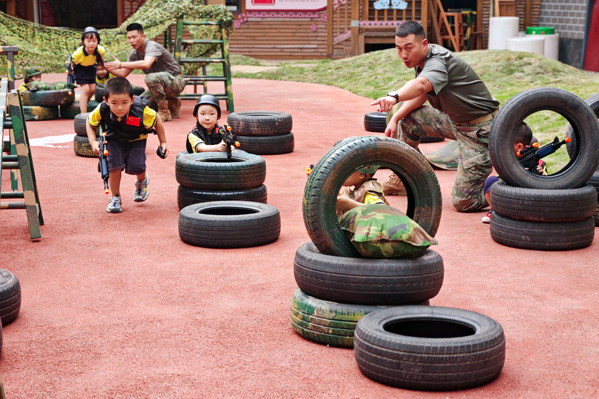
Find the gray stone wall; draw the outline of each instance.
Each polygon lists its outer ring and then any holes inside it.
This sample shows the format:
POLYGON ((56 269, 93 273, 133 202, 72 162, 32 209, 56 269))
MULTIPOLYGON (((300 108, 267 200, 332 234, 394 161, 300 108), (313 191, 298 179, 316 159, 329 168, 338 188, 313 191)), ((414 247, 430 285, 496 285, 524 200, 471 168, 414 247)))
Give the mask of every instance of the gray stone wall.
POLYGON ((560 37, 559 44, 559 60, 567 64, 577 67, 581 67, 583 49, 582 48, 585 31, 587 4, 587 0, 542 0, 539 21, 539 25, 553 27, 560 37))

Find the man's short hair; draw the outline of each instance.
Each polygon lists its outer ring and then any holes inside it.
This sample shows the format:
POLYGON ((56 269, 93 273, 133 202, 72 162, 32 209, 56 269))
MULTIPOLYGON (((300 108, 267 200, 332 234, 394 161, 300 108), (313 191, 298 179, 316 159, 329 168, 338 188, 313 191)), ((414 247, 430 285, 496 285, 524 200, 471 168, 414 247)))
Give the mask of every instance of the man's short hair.
POLYGON ((520 143, 526 146, 530 145, 533 139, 533 135, 531 130, 529 126, 525 122, 521 122, 515 129, 514 142, 516 144, 520 143))
POLYGON ((133 99, 133 89, 131 83, 127 79, 120 77, 113 77, 106 82, 104 89, 104 96, 107 100, 112 94, 126 94, 133 99))
POLYGON ((127 32, 132 31, 138 31, 143 34, 144 33, 142 25, 138 23, 130 23, 126 28, 126 30, 127 32))
POLYGON ((396 31, 396 36, 401 37, 405 37, 411 34, 424 38, 426 38, 426 34, 423 26, 419 23, 415 21, 406 21, 397 26, 396 31))

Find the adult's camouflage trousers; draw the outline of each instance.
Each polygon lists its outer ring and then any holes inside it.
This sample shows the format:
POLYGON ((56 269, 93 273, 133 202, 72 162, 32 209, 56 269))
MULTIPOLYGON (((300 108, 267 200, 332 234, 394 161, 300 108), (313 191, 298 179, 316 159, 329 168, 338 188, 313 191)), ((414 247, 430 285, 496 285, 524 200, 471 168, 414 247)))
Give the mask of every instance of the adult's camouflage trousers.
POLYGON ((175 76, 167 72, 148 73, 145 78, 145 82, 148 88, 141 96, 150 98, 156 102, 159 106, 170 99, 177 97, 183 90, 185 86, 185 83, 182 76, 175 76))
POLYGON ((452 191, 452 204, 459 212, 468 212, 480 210, 488 205, 483 193, 484 180, 489 176, 492 170, 492 166, 488 147, 489 135, 492 120, 469 126, 456 126, 446 114, 429 105, 424 105, 410 113, 398 123, 397 135, 400 140, 417 149, 421 137, 426 136, 441 137, 457 141, 460 154, 455 182, 452 191))

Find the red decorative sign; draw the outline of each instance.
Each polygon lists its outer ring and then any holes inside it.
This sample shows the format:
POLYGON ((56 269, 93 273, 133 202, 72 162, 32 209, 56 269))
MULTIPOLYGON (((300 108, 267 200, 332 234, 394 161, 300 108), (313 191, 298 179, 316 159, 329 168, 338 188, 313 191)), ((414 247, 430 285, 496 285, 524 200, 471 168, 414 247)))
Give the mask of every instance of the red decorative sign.
POLYGON ((252 4, 259 5, 275 5, 275 0, 252 0, 252 4))

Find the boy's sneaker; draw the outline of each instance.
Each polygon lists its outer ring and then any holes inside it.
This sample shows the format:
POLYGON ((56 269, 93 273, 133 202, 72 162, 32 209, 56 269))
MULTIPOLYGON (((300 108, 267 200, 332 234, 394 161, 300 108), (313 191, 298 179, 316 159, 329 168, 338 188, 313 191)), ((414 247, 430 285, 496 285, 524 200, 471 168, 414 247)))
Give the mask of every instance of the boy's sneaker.
POLYGON ((138 202, 142 202, 145 201, 148 197, 149 194, 148 191, 149 176, 146 172, 146 176, 143 181, 139 180, 137 180, 135 184, 134 201, 138 202))
POLYGON ((487 223, 487 224, 491 222, 492 215, 493 211, 491 209, 486 215, 482 217, 482 223, 487 223))
POLYGON ((122 212, 121 199, 119 195, 117 195, 112 197, 106 209, 106 212, 111 213, 118 213, 122 212))

